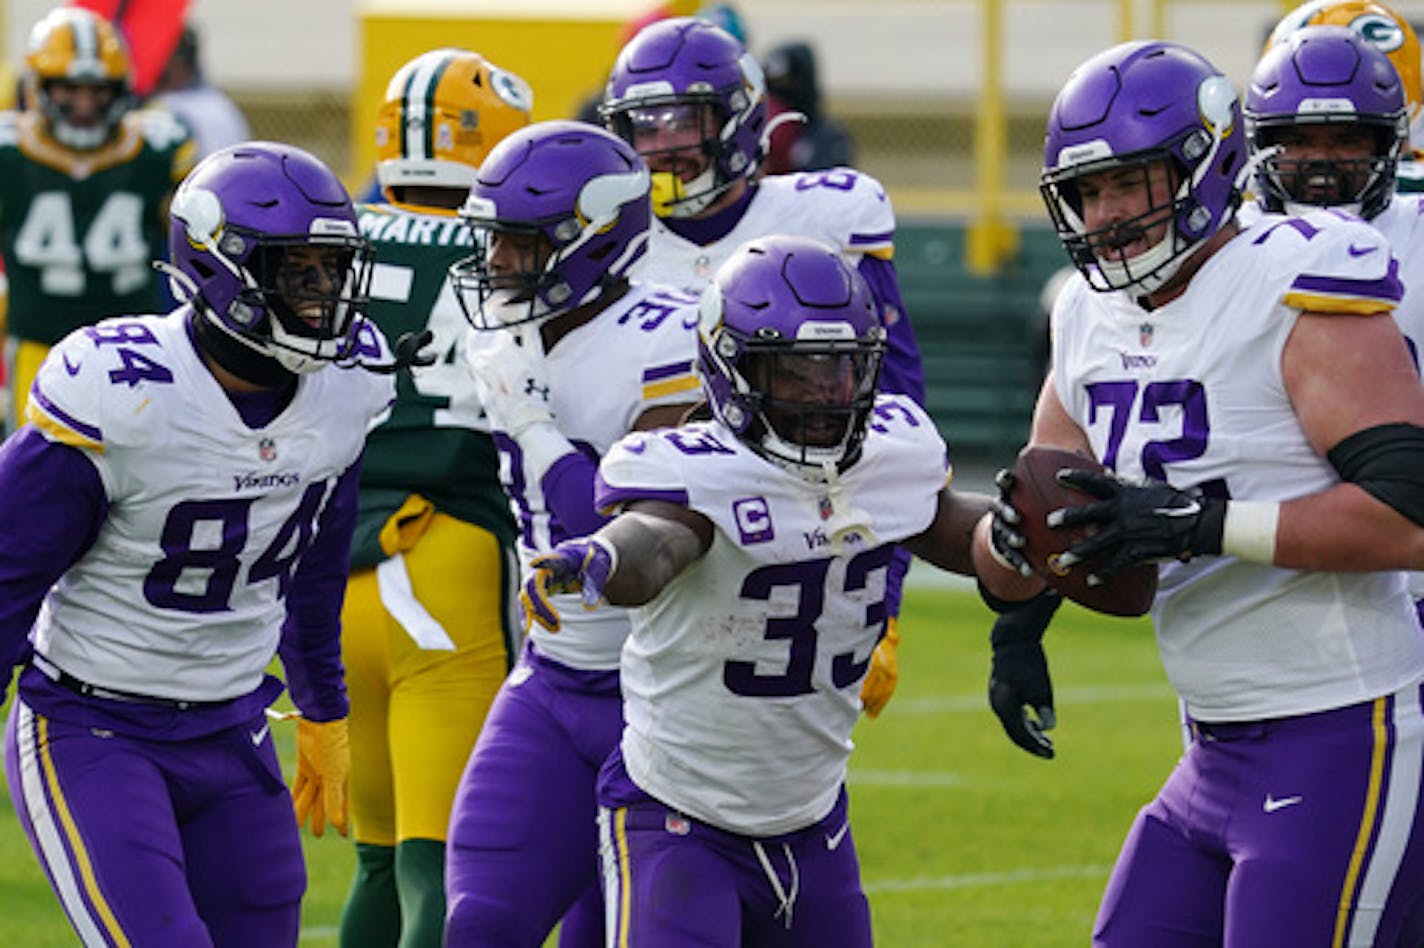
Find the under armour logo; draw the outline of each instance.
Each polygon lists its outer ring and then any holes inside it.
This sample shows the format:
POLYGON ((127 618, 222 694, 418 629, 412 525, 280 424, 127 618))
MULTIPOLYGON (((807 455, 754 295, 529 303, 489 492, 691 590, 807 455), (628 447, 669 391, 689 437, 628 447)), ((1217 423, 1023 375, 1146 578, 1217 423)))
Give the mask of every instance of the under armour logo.
POLYGON ((544 401, 548 401, 550 390, 548 386, 539 386, 534 378, 526 378, 526 382, 524 394, 529 395, 538 395, 544 401))

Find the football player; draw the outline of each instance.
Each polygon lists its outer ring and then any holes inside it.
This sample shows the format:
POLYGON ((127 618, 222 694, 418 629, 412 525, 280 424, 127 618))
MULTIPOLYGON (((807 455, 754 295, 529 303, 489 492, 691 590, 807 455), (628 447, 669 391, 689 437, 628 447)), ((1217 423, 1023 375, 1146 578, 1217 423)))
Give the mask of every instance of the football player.
POLYGON ((621 439, 600 464, 595 503, 620 513, 590 538, 568 540, 537 561, 525 588, 526 608, 552 628, 581 619, 576 603, 636 607, 621 670, 628 726, 599 778, 600 830, 610 911, 609 944, 739 946, 870 946, 870 909, 861 885, 844 784, 861 684, 887 618, 887 576, 897 542, 942 568, 972 575, 969 538, 990 500, 949 490, 947 451, 933 423, 912 398, 875 393, 886 338, 878 307, 864 279, 835 249, 808 238, 778 235, 751 241, 724 263, 700 302, 699 359, 711 419, 621 439))
MULTIPOLYGON (((1424 765, 1424 644, 1403 570, 1424 567, 1424 390, 1392 312, 1402 298, 1398 264, 1378 230, 1332 208, 1290 217, 1270 215, 1243 229, 1235 213, 1249 168, 1243 117, 1233 84, 1198 53, 1176 44, 1144 40, 1112 47, 1079 66, 1059 93, 1049 116, 1041 189, 1051 217, 1079 273, 1060 294, 1053 311, 1051 370, 1036 405, 1031 442, 1087 452, 1117 472, 1060 474, 1060 480, 1094 497, 1090 503, 1049 514, 1049 525, 1096 525, 1097 531, 1062 555, 1065 566, 1091 558, 1099 580, 1134 562, 1162 563, 1153 620, 1163 663, 1190 720, 1193 740, 1155 798, 1137 815, 1109 881, 1096 921, 1093 944, 1416 945, 1424 938, 1424 809, 1419 776, 1424 765)), ((1019 552, 1018 513, 1002 503, 975 539, 1008 565, 979 573, 993 595, 1017 602, 1036 587, 1019 552)), ((1310 62, 1310 39, 1270 54, 1310 62)))
POLYGON ((418 55, 394 72, 376 124, 377 175, 389 203, 358 205, 362 232, 373 244, 375 265, 369 317, 391 338, 428 331, 434 362, 397 375, 397 400, 392 414, 367 439, 360 484, 360 508, 343 616, 343 656, 350 695, 351 805, 357 853, 357 873, 342 915, 340 940, 348 948, 440 945, 444 914, 444 843, 455 789, 491 701, 514 660, 517 629, 509 608, 517 572, 512 553, 514 525, 498 476, 498 458, 460 350, 466 323, 446 277, 450 264, 471 254, 471 233, 456 214, 486 153, 505 135, 528 124, 533 95, 524 80, 466 49, 441 48, 418 55))
MULTIPOLYGON (((519 524, 518 551, 524 564, 566 538, 589 534, 604 521, 592 503, 596 462, 618 438, 632 430, 674 423, 695 401, 695 298, 685 292, 632 283, 627 272, 646 248, 650 211, 648 170, 628 145, 599 127, 561 120, 532 125, 506 137, 483 162, 461 215, 476 231, 474 251, 452 274, 473 325, 467 351, 501 456, 501 475, 519 524)), ((629 621, 623 612, 579 613, 559 636, 534 627, 519 661, 497 696, 456 794, 447 851, 447 939, 450 944, 540 945, 562 916, 561 946, 602 946, 604 937, 597 859, 594 783, 599 767, 615 747, 622 721, 617 668, 629 621)))
MULTIPOLYGON (((1243 106, 1248 149, 1257 163, 1252 185, 1255 200, 1245 202, 1239 216, 1244 226, 1256 222, 1263 213, 1303 214, 1314 208, 1333 207, 1364 217, 1388 239, 1399 262, 1403 296, 1392 313, 1416 358, 1424 326, 1424 195, 1394 194, 1397 172, 1408 149, 1408 103, 1397 70, 1369 37, 1379 33, 1355 24, 1355 30, 1340 26, 1306 26, 1286 33, 1267 48, 1252 74, 1243 106)), ((990 703, 1013 741, 1037 756, 1052 757, 1055 750, 1046 732, 1055 724, 1052 689, 1040 639, 1060 599, 1050 594, 1000 616, 994 624, 990 703)), ((1424 610, 1424 577, 1413 577, 1410 585, 1424 610)), ((1376 4, 1329 4, 1330 9, 1376 4)), ((1379 14, 1369 13, 1370 22, 1378 22, 1379 14)))
POLYGON ((133 109, 130 57, 119 33, 110 23, 88 10, 68 6, 55 8, 32 28, 26 49, 24 78, 26 111, 0 114, 0 252, 5 262, 9 290, 6 356, 13 428, 26 418, 25 403, 31 382, 50 345, 102 315, 157 312, 162 302, 152 260, 164 257, 169 195, 197 159, 194 145, 182 125, 165 111, 133 109))
POLYGON ((1268 38, 1266 50, 1281 42, 1293 32, 1309 26, 1331 25, 1349 27, 1387 56, 1398 73, 1404 95, 1408 126, 1408 142, 1401 156, 1396 188, 1404 193, 1424 191, 1424 126, 1424 64, 1421 60, 1421 46, 1411 22, 1387 4, 1376 0, 1309 0, 1282 17, 1268 38))
MULTIPOLYGON (((768 140, 766 85, 761 67, 738 39, 707 20, 680 16, 647 25, 621 50, 610 75, 601 112, 607 126, 641 153, 653 173, 654 220, 648 252, 633 273, 638 278, 701 291, 716 270, 743 242, 772 233, 790 233, 814 238, 835 247, 867 280, 888 332, 887 354, 880 384, 883 391, 908 395, 923 405, 924 381, 918 346, 901 298, 893 262, 894 213, 883 187, 872 177, 850 168, 758 177, 768 140)), ((878 716, 896 685, 900 590, 910 557, 901 552, 892 571, 891 618, 863 697, 867 714, 878 716)))
POLYGON ((352 204, 339 179, 313 156, 291 146, 256 142, 216 152, 193 170, 173 197, 170 274, 183 304, 167 315, 113 317, 73 331, 53 348, 36 375, 26 423, 0 451, 0 666, 5 672, 32 647, 8 721, 5 768, 16 813, 81 942, 87 945, 296 945, 305 877, 298 825, 346 832, 347 698, 342 679, 339 617, 356 509, 359 460, 367 427, 385 411, 394 393, 388 376, 356 370, 357 364, 391 365, 381 334, 362 319, 370 261, 352 204), (298 764, 291 794, 285 787, 266 711, 284 687, 266 668, 280 654, 296 708, 298 764))

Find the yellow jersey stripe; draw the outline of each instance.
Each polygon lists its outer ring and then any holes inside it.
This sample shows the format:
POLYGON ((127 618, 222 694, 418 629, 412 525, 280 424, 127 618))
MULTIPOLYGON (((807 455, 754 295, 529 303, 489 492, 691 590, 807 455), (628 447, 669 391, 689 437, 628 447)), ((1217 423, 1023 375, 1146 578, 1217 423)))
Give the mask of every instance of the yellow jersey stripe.
POLYGON ((73 447, 91 450, 97 453, 103 453, 105 449, 104 443, 82 434, 48 414, 40 407, 38 401, 32 398, 26 405, 26 420, 46 433, 53 441, 73 447))
POLYGON ((1337 313, 1353 315, 1369 315, 1386 314, 1392 311, 1395 305, 1392 301, 1370 298, 1339 296, 1290 291, 1282 295, 1282 302, 1289 306, 1313 313, 1337 313))
POLYGON ((689 374, 642 385, 642 398, 647 401, 693 390, 700 388, 700 383, 696 376, 689 374))

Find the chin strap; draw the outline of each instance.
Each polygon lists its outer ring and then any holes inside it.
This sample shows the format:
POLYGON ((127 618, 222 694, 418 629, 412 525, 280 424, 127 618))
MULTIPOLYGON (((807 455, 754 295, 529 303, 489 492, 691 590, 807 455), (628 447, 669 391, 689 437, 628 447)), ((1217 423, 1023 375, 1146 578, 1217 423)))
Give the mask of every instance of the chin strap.
POLYGON ((433 341, 433 332, 428 328, 418 332, 407 332, 398 337, 394 347, 394 357, 390 363, 370 363, 358 360, 354 365, 376 374, 394 374, 404 369, 421 368, 434 364, 437 358, 434 353, 421 351, 433 341))

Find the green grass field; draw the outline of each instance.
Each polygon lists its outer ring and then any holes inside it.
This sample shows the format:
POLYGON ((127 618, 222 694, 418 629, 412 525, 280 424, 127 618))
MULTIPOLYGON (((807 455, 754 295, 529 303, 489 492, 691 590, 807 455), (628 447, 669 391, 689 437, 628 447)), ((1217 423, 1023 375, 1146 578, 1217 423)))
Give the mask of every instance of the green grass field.
MULTIPOLYGON (((1086 945, 1101 890, 1119 844, 1137 808, 1149 799, 1181 751, 1175 700, 1163 677, 1147 622, 1100 618, 1070 605, 1061 610, 1047 640, 1057 693, 1059 758, 1043 762, 1009 744, 984 700, 990 615, 972 592, 914 587, 906 597, 899 691, 880 720, 860 722, 850 775, 854 832, 873 912, 877 943, 888 947, 1045 948, 1086 945)), ((73 937, 18 827, 7 795, 0 795, 0 926, 5 944, 41 948, 74 945, 73 937)), ((311 883, 304 911, 303 945, 334 945, 337 919, 353 861, 349 841, 330 837, 306 841, 311 883)), ((291 760, 291 733, 281 738, 291 760)))

